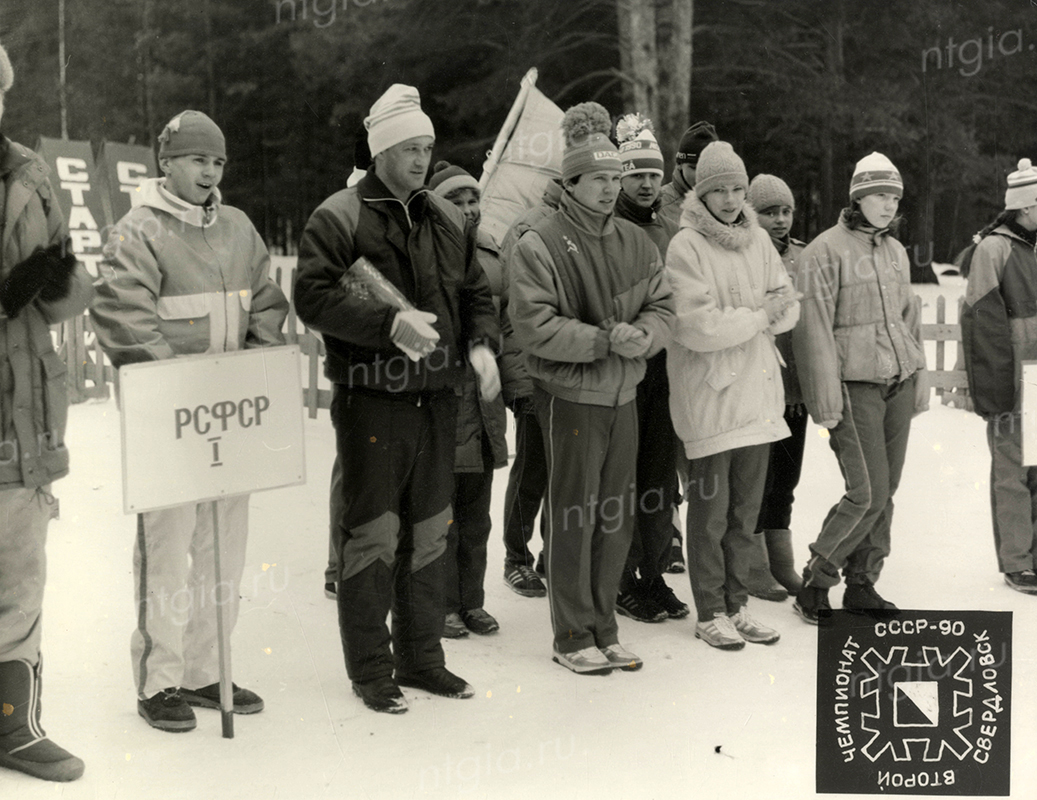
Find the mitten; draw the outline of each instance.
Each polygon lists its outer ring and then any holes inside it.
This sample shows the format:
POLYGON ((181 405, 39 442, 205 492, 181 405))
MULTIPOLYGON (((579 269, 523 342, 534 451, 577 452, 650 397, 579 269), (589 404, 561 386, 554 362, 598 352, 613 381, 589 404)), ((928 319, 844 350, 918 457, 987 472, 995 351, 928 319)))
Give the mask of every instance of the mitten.
POLYGON ((46 302, 53 302, 63 299, 68 295, 71 284, 71 279, 78 262, 76 256, 72 250, 71 239, 66 239, 47 248, 44 252, 48 257, 44 270, 44 284, 40 291, 40 299, 46 302))
POLYGON ((39 294, 45 283, 45 265, 49 258, 43 248, 38 248, 27 258, 15 265, 0 284, 0 304, 8 318, 14 318, 39 294))

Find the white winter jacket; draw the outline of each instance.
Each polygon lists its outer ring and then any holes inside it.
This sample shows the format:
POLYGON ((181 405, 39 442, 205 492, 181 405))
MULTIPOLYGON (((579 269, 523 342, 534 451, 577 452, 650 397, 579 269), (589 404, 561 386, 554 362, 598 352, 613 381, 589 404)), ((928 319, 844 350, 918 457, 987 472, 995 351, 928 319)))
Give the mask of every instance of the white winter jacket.
POLYGON ((666 270, 673 290, 676 309, 674 340, 668 349, 667 366, 670 385, 670 409, 674 426, 689 458, 699 458, 733 449, 776 441, 791 435, 783 418, 784 393, 774 335, 794 328, 800 314, 798 301, 771 327, 763 305, 767 292, 792 291, 792 284, 767 233, 758 224, 753 209, 746 203, 739 219, 732 226, 719 222, 692 191, 684 201, 680 229, 671 242, 666 255, 666 270))

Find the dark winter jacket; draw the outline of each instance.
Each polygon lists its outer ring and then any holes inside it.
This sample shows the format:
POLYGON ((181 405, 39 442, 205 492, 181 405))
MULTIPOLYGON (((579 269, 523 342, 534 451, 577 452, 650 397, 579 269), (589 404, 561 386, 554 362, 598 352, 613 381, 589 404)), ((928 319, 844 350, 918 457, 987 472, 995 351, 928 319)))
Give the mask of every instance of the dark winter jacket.
POLYGON ((678 168, 673 171, 671 182, 663 186, 660 193, 658 214, 676 229, 681 225, 682 208, 685 198, 692 188, 686 184, 678 168))
MULTIPOLYGON (((0 307, 0 489, 43 487, 68 474, 69 456, 64 441, 67 412, 66 366, 54 350, 50 326, 84 312, 92 293, 90 275, 82 264, 76 265, 66 297, 50 303, 37 298, 12 319, 0 307)), ((0 215, 0 281, 4 281, 11 270, 38 249, 62 242, 68 233, 48 178, 49 169, 35 153, 0 136, 0 215)))
POLYGON ((541 204, 533 207, 515 221, 506 233, 501 248, 502 283, 501 302, 503 343, 502 364, 502 392, 505 402, 514 408, 516 400, 533 396, 533 384, 526 368, 525 358, 515 337, 509 310, 509 264, 519 237, 558 208, 563 190, 559 181, 551 181, 545 189, 541 204))
POLYGON ((134 363, 170 359, 180 355, 229 352, 247 348, 283 345, 282 327, 288 311, 288 301, 269 275, 270 258, 266 246, 244 211, 213 203, 206 214, 204 207, 191 205, 164 190, 164 179, 150 179, 141 184, 138 204, 119 221, 106 241, 101 281, 91 311, 92 322, 105 352, 116 367, 134 363))
POLYGON ((452 204, 421 188, 404 203, 393 196, 372 169, 357 185, 330 196, 312 213, 301 238, 294 298, 299 319, 323 335, 327 354, 324 373, 332 383, 390 392, 413 392, 454 388, 462 382, 470 346, 482 342, 496 351, 500 331, 486 277, 477 261, 475 227, 467 226, 460 211, 452 204), (435 351, 413 363, 392 343, 390 332, 397 308, 372 296, 362 283, 345 278, 347 270, 362 255, 418 309, 437 315, 433 326, 441 337, 435 351))
POLYGON ((807 408, 816 423, 843 420, 843 380, 885 384, 902 381, 917 373, 915 413, 927 410, 929 389, 921 340, 920 311, 911 287, 908 257, 903 245, 883 231, 876 233, 848 227, 842 220, 810 242, 802 254, 795 287, 803 293, 800 321, 793 331, 793 346, 801 388, 807 408))
POLYGON ((664 261, 670 241, 679 229, 679 225, 659 213, 662 203, 661 194, 649 209, 639 205, 627 196, 625 192, 620 192, 615 208, 615 217, 632 222, 640 227, 652 239, 664 261))
MULTIPOLYGON (((792 340, 792 331, 787 331, 776 336, 776 344, 785 364, 782 373, 786 405, 797 405, 803 403, 803 397, 795 362, 792 340)), ((806 243, 787 235, 781 242, 771 239, 780 254, 787 273, 795 286, 796 284, 801 254, 806 247, 806 243)))
MULTIPOLYGON (((455 472, 475 473, 507 466, 508 456, 506 437, 506 414, 503 398, 500 394, 491 401, 485 401, 480 397, 475 369, 469 364, 466 371, 464 383, 456 390, 459 395, 458 408, 457 433, 454 468, 455 472), (489 446, 491 463, 485 463, 483 448, 484 436, 489 446)), ((502 274, 498 249, 490 236, 480 229, 477 238, 477 255, 479 263, 485 273, 493 298, 495 307, 499 309, 499 299, 502 286, 502 274)), ((506 380, 504 373, 505 367, 498 358, 502 383, 506 380)))
POLYGON ((1005 224, 997 228, 975 247, 961 319, 963 350, 970 391, 976 413, 986 417, 1021 410, 1021 362, 1037 359, 1037 253, 1032 245, 1005 224))
POLYGON ((511 318, 535 385, 569 402, 616 407, 635 400, 637 385, 645 375, 645 361, 669 343, 674 315, 672 296, 657 249, 645 233, 632 223, 585 209, 566 192, 562 197, 559 210, 537 224, 519 239, 511 265, 512 291, 510 302, 511 318), (629 359, 610 350, 609 331, 623 321, 652 334, 652 344, 645 357, 629 359))

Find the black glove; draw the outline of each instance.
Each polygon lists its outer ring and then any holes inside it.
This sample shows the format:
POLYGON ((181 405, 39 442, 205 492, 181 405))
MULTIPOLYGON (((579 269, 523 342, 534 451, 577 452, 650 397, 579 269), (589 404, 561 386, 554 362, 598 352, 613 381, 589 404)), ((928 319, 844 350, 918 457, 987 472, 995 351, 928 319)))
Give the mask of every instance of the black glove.
POLYGON ((42 251, 49 256, 44 272, 44 284, 40 291, 39 298, 46 302, 54 302, 64 299, 70 291, 72 277, 75 271, 78 261, 72 249, 71 239, 66 238, 63 242, 57 243, 42 251))
POLYGON ((9 318, 14 318, 39 295, 41 299, 50 302, 62 299, 69 291, 71 278, 77 263, 75 255, 71 251, 70 240, 64 240, 45 249, 39 247, 27 258, 13 267, 0 285, 0 304, 9 318))

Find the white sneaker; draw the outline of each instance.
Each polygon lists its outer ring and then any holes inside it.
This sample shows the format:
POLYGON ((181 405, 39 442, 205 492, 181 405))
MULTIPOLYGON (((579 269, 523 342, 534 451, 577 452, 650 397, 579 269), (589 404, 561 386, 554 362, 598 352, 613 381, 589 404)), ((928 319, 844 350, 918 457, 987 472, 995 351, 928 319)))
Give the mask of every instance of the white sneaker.
POLYGON ((745 606, 729 617, 735 629, 744 640, 752 643, 771 644, 779 640, 780 635, 777 631, 762 624, 750 616, 745 606))
POLYGON ((732 650, 742 649, 745 645, 745 640, 738 633, 731 618, 722 612, 716 612, 714 619, 706 622, 699 621, 696 625, 695 636, 703 640, 708 644, 719 649, 732 650))
POLYGON ((643 662, 638 656, 627 650, 619 643, 601 648, 602 653, 613 667, 626 671, 635 671, 641 669, 643 662))
POLYGON ((590 674, 594 675, 607 674, 614 668, 613 663, 596 647, 592 646, 572 653, 560 653, 555 649, 552 660, 578 674, 590 674))

